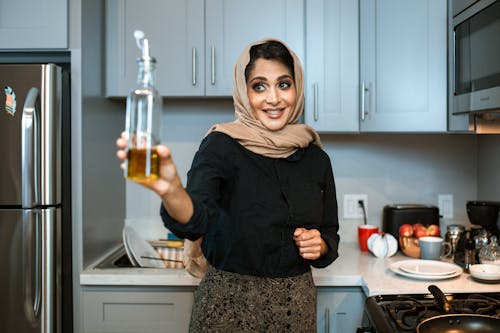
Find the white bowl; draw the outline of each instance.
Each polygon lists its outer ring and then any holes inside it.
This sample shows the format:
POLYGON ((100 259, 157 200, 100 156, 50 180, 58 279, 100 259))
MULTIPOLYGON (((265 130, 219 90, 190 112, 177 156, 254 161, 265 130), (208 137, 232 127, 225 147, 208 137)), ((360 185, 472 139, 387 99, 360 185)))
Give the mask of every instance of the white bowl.
POLYGON ((470 272, 472 276, 483 280, 500 280, 500 266, 498 265, 484 264, 476 264, 470 266, 470 272))

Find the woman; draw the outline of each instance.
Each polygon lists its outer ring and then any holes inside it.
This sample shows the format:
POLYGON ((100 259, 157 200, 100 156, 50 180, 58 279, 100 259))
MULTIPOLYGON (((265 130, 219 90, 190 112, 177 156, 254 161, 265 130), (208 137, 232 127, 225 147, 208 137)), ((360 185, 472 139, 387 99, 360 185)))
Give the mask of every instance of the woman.
MULTIPOLYGON (((194 241, 198 239, 209 265, 196 292, 190 327, 191 332, 316 332, 316 293, 310 267, 325 267, 336 259, 339 239, 336 196, 332 168, 327 154, 321 149, 319 136, 311 127, 297 123, 304 104, 302 67, 297 57, 284 43, 273 39, 265 39, 249 45, 243 52, 235 66, 234 99, 236 122, 214 125, 202 142, 193 160, 186 188, 183 188, 169 149, 163 145, 157 148, 161 157, 160 180, 142 184, 157 193, 162 199, 161 215, 166 227, 175 234, 194 241)), ((119 158, 126 159, 126 139, 122 137, 117 141, 119 158)))

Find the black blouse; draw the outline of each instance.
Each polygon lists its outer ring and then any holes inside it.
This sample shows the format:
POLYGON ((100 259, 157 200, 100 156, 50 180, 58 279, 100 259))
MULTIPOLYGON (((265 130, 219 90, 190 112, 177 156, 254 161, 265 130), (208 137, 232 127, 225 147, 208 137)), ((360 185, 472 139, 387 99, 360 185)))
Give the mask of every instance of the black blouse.
POLYGON ((309 270, 311 265, 315 267, 326 267, 338 257, 338 223, 336 195, 332 169, 329 157, 322 149, 313 144, 304 149, 299 150, 287 158, 270 158, 251 152, 227 135, 219 132, 212 132, 202 142, 193 160, 186 188, 194 204, 194 213, 188 224, 181 224, 170 218, 162 204, 161 217, 166 227, 177 236, 194 240, 204 235, 202 250, 210 264, 218 269, 250 275, 273 277, 287 277, 299 275, 309 270), (328 253, 315 261, 301 258, 293 239, 294 230, 299 227, 319 230, 328 247, 328 253))

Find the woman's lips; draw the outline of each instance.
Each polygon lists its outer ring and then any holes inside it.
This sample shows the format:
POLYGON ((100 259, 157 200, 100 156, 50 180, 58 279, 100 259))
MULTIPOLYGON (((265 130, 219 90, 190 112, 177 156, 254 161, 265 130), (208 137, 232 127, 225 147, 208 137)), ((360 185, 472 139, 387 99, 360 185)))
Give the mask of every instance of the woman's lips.
POLYGON ((273 109, 271 110, 262 110, 271 118, 277 118, 281 116, 284 111, 283 109, 273 109))

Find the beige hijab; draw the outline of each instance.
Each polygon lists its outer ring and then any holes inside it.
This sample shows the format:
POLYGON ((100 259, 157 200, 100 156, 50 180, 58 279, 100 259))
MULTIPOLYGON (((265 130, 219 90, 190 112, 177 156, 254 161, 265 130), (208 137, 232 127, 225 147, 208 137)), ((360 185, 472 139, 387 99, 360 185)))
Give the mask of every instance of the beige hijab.
MULTIPOLYGON (((274 158, 284 158, 289 156, 299 149, 307 147, 311 142, 321 147, 320 137, 315 130, 306 125, 298 124, 298 119, 303 111, 304 103, 304 93, 303 70, 300 61, 293 51, 281 40, 267 38, 254 42, 246 47, 237 61, 234 71, 234 86, 233 97, 235 109, 236 121, 229 123, 216 124, 206 134, 216 131, 222 132, 232 137, 247 149, 258 154, 274 158), (294 61, 295 84, 297 99, 295 107, 287 125, 283 129, 276 131, 271 131, 264 127, 254 116, 248 100, 245 76, 245 69, 250 59, 250 47, 270 41, 277 41, 283 44, 290 52, 294 61)), ((203 278, 209 265, 201 250, 202 237, 195 241, 185 240, 184 247, 183 262, 186 269, 192 276, 203 278)))
POLYGON ((278 158, 288 157, 300 148, 306 148, 311 142, 321 147, 320 137, 314 129, 306 125, 297 123, 299 118, 303 111, 304 103, 304 91, 303 70, 300 61, 293 51, 283 42, 277 39, 266 38, 255 42, 247 46, 242 53, 236 63, 234 71, 234 86, 233 97, 235 109, 236 120, 230 123, 216 124, 208 132, 217 131, 222 132, 232 137, 249 150, 258 154, 269 157, 278 158), (271 41, 277 41, 281 43, 288 49, 292 56, 294 62, 295 84, 297 99, 296 104, 287 126, 278 131, 271 131, 264 127, 255 117, 253 113, 248 99, 246 82, 245 77, 245 69, 250 60, 250 49, 252 46, 262 44, 271 41))

